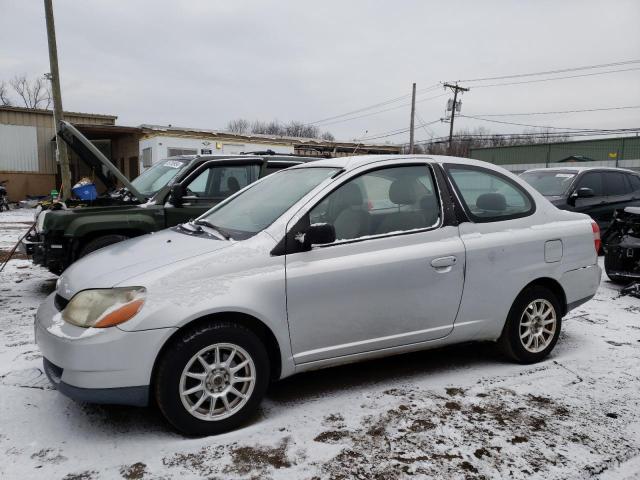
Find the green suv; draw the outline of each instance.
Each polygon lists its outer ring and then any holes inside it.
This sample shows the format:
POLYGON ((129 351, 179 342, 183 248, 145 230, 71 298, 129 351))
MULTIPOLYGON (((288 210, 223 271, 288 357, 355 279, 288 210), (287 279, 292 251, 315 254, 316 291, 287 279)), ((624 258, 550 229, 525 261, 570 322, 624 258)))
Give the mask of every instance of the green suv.
POLYGON ((79 258, 108 245, 183 223, 199 216, 217 204, 258 179, 275 171, 309 161, 314 158, 283 155, 274 155, 272 151, 265 154, 186 156, 172 157, 159 162, 132 181, 128 180, 94 145, 69 123, 60 122, 60 134, 69 147, 84 160, 109 191, 88 206, 68 208, 63 204, 37 213, 34 231, 22 241, 22 251, 32 256, 34 263, 46 267, 52 272, 58 274, 79 258), (117 190, 115 178, 124 187, 117 190))

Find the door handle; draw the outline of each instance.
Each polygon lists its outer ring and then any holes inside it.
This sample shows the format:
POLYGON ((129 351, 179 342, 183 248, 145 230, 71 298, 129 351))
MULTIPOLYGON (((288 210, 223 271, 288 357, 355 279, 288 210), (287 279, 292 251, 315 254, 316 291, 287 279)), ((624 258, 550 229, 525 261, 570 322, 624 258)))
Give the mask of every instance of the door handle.
POLYGON ((431 260, 431 266, 436 269, 446 269, 447 267, 451 267, 456 264, 457 260, 456 256, 444 256, 446 257, 441 257, 431 260))

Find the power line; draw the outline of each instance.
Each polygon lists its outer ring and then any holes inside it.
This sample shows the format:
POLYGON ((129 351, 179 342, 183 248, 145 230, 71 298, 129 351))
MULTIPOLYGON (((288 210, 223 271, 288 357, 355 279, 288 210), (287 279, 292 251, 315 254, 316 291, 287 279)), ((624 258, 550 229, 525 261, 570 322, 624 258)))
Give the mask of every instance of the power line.
POLYGON ((535 112, 504 113, 498 114, 477 114, 476 117, 500 117, 523 116, 545 115, 556 114, 577 113, 588 112, 607 111, 616 110, 635 109, 639 109, 640 105, 638 106, 631 106, 609 107, 597 108, 585 109, 571 110, 557 111, 535 112))
MULTIPOLYGON (((410 128, 402 128, 398 129, 384 132, 367 137, 363 137, 362 140, 369 140, 388 137, 397 135, 405 133, 410 131, 410 128)), ((417 127, 421 127, 430 125, 436 123, 440 122, 440 119, 438 119, 433 121, 417 125, 417 127)))
MULTIPOLYGON (((381 110, 347 118, 320 124, 317 124, 317 126, 321 126, 326 127, 326 126, 349 121, 361 118, 363 118, 394 110, 406 107, 411 105, 411 103, 407 103, 381 110)), ((428 101, 448 95, 447 93, 443 93, 432 97, 424 98, 426 99, 417 100, 416 103, 420 103, 428 101)))
POLYGON ((496 120, 489 119, 476 116, 464 115, 460 115, 461 117, 479 120, 494 123, 512 125, 544 129, 565 130, 582 131, 586 130, 595 131, 620 130, 618 129, 594 129, 582 128, 564 127, 560 127, 544 125, 539 125, 525 124, 521 123, 496 120))
MULTIPOLYGON (((602 136, 616 134, 633 133, 640 132, 640 127, 636 128, 631 128, 601 131, 591 131, 577 132, 573 131, 561 132, 547 132, 525 133, 486 134, 458 134, 454 135, 454 139, 489 138, 515 137, 530 138, 553 138, 569 136, 573 137, 590 136, 602 136)), ((417 142, 415 144, 440 143, 447 143, 449 136, 443 136, 417 142)), ((406 145, 406 143, 402 143, 401 145, 406 145)))
POLYGON ((554 77, 550 78, 530 80, 514 82, 507 82, 491 84, 478 85, 474 86, 474 89, 501 86, 517 85, 524 84, 537 83, 558 80, 576 78, 594 76, 607 74, 624 72, 640 70, 640 67, 636 67, 632 68, 606 71, 602 72, 595 72, 591 73, 567 76, 554 77))
POLYGON ((518 78, 532 76, 549 75, 553 74, 592 69, 602 68, 632 64, 636 63, 640 63, 640 60, 628 60, 626 61, 614 62, 610 63, 575 67, 569 68, 552 70, 537 72, 517 74, 506 75, 490 77, 479 78, 459 80, 459 82, 470 82, 505 79, 518 78))
MULTIPOLYGON (((388 105, 411 97, 411 94, 407 94, 384 101, 354 110, 342 114, 336 115, 311 122, 307 123, 307 125, 311 125, 323 123, 327 122, 327 121, 363 112, 374 108, 388 105)), ((424 88, 419 90, 417 90, 417 94, 425 93, 436 89, 440 87, 440 83, 437 83, 424 88)))

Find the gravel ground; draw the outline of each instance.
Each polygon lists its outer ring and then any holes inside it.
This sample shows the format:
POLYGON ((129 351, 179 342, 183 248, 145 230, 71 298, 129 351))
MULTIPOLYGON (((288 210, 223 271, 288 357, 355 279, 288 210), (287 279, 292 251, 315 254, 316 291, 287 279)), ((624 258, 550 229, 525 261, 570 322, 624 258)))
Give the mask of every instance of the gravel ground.
MULTIPOLYGON (((187 440, 169 429, 155 409, 92 406, 75 403, 52 390, 42 373, 40 352, 33 343, 33 316, 40 302, 53 290, 56 277, 22 259, 12 260, 0 277, 0 456, 0 478, 84 479, 251 478, 297 479, 310 478, 431 478, 454 479, 494 478, 535 479, 640 479, 640 300, 619 296, 616 287, 604 278, 596 298, 567 315, 558 345, 549 360, 533 366, 513 365, 494 353, 492 345, 464 345, 308 373, 274 384, 256 421, 241 430, 216 437, 187 440)), ((27 227, 32 211, 0 212, 0 251, 7 251, 27 227)))

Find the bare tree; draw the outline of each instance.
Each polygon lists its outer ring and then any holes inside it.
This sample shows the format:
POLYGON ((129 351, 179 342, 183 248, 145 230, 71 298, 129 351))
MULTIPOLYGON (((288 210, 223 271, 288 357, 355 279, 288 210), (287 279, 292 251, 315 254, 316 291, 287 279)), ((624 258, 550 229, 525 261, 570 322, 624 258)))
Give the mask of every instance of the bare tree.
POLYGON ((329 132, 323 132, 320 138, 323 140, 331 142, 335 142, 335 138, 333 134, 329 132))
POLYGON ((7 106, 11 106, 11 101, 9 98, 5 81, 1 81, 3 82, 0 82, 0 105, 7 106))
POLYGON ((16 76, 9 82, 16 94, 20 97, 27 108, 40 109, 47 109, 50 107, 52 100, 50 85, 41 78, 38 77, 32 80, 27 79, 26 75, 16 76))
POLYGON ((329 132, 322 132, 317 126, 308 124, 298 121, 292 121, 286 124, 282 124, 276 120, 267 122, 256 120, 251 125, 250 129, 251 133, 278 136, 286 136, 300 138, 320 138, 324 140, 331 141, 335 140, 334 136, 329 132))
POLYGON ((248 133, 250 128, 250 122, 243 118, 239 118, 228 122, 226 130, 233 133, 242 135, 248 133))

